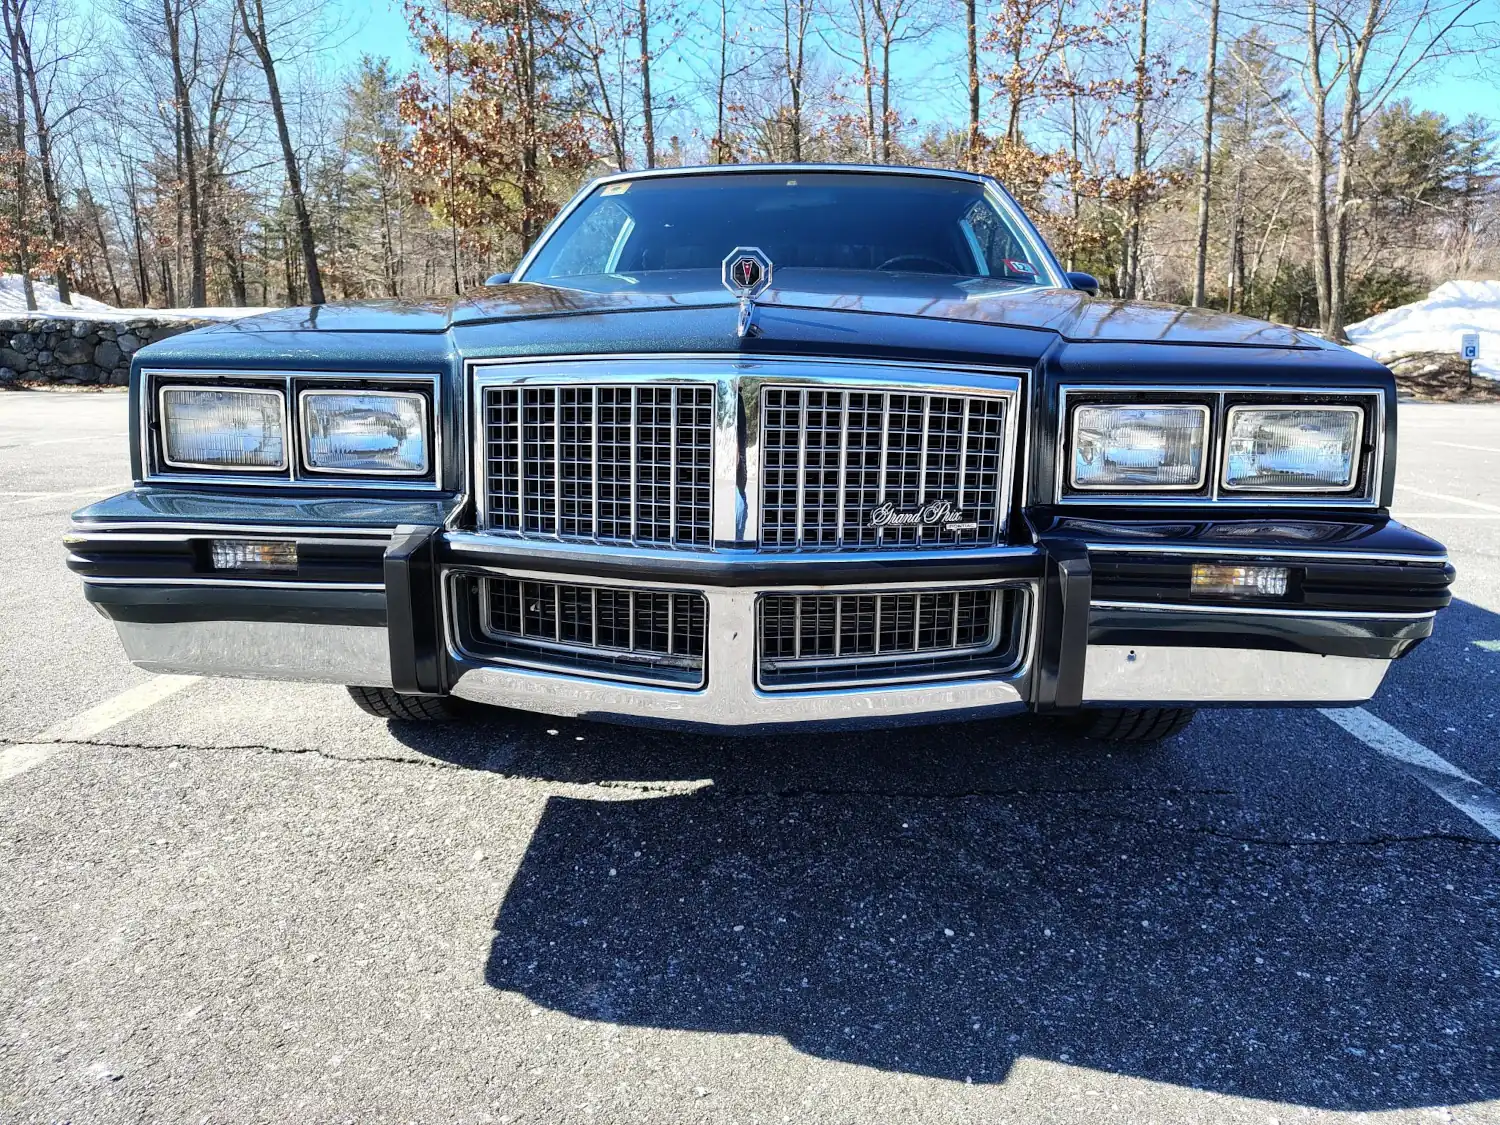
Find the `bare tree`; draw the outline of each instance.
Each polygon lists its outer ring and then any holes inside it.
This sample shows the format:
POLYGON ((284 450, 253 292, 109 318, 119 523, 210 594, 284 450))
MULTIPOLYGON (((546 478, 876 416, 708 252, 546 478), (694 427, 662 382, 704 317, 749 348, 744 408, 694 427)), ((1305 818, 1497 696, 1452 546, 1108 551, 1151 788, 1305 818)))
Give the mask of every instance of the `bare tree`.
POLYGON ((640 50, 639 61, 642 90, 642 134, 646 168, 654 168, 656 164, 654 121, 654 111, 651 86, 651 63, 652 59, 650 40, 651 21, 648 0, 638 0, 638 17, 640 50))
POLYGON ((807 40, 814 16, 813 0, 779 0, 776 16, 781 37, 780 70, 787 92, 787 106, 784 123, 787 134, 787 150, 793 163, 804 160, 804 86, 807 75, 807 40))
POLYGON ((1207 55, 1204 78, 1204 115, 1200 143, 1201 147, 1197 225, 1195 244, 1193 306, 1203 307, 1206 303, 1206 280, 1209 222, 1212 182, 1213 132, 1215 109, 1215 89, 1217 64, 1220 0, 1210 0, 1207 36, 1207 55))
POLYGON ((297 229, 310 304, 322 304, 325 300, 311 218, 304 195, 300 168, 288 125, 263 0, 236 0, 242 27, 264 74, 283 159, 290 200, 297 229))
POLYGON ((1129 215, 1126 233, 1124 294, 1128 298, 1136 298, 1140 279, 1142 248, 1142 214, 1147 161, 1145 121, 1149 87, 1149 0, 1139 0, 1138 32, 1133 89, 1132 136, 1132 179, 1129 200, 1129 215))
POLYGON ((14 98, 14 153, 12 159, 15 171, 14 210, 14 232, 16 272, 21 275, 26 306, 29 311, 35 311, 37 306, 33 282, 31 277, 27 229, 30 218, 27 207, 27 137, 22 56, 20 45, 28 0, 0 0, 8 51, 12 66, 14 98))
POLYGON ((194 114, 191 87, 198 46, 199 16, 196 0, 162 0, 162 25, 166 35, 175 97, 174 104, 183 175, 187 193, 187 221, 191 272, 189 304, 195 306, 206 305, 206 224, 200 184, 196 118, 194 114))

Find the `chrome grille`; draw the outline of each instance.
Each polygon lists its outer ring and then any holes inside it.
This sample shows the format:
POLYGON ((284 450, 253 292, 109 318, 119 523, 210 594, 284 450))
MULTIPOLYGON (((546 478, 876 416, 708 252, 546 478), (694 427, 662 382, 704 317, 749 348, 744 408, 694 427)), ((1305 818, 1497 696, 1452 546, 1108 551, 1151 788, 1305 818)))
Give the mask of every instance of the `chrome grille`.
POLYGON ((760 545, 774 549, 891 548, 992 545, 1003 527, 1007 499, 1004 495, 1005 401, 1002 397, 806 387, 767 387, 762 389, 760 545), (878 526, 877 509, 891 517, 878 526), (918 512, 930 517, 927 522, 914 522, 918 512))
POLYGON ((995 608, 999 592, 993 589, 962 590, 880 594, 874 593, 767 595, 760 599, 760 636, 763 667, 772 668, 822 666, 949 656, 993 649, 998 636, 995 608))
POLYGON ((701 672, 704 662, 706 627, 706 602, 700 593, 547 582, 503 577, 480 579, 483 632, 489 640, 612 663, 659 666, 701 672))
POLYGON ((712 546, 713 385, 624 385, 499 386, 487 388, 485 400, 486 481, 486 524, 491 528, 530 536, 627 544, 696 548, 712 546))

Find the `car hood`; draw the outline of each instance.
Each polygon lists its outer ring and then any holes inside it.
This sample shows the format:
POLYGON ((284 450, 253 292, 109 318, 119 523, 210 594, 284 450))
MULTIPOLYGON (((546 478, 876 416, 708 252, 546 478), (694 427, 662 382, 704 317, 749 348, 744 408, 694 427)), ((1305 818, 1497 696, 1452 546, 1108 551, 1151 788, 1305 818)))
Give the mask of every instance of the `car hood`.
MULTIPOLYGON (((1319 348, 1320 339, 1295 329, 1237 315, 1171 305, 1093 297, 1076 290, 1045 289, 993 279, 948 280, 930 275, 785 269, 776 272, 773 286, 756 299, 758 304, 793 309, 811 309, 959 321, 1053 332, 1070 341, 1240 345, 1277 348, 1319 348)), ((512 284, 484 288, 455 301, 450 315, 455 325, 538 317, 718 306, 735 303, 713 272, 696 270, 631 277, 622 275, 591 279, 573 286, 512 284)))
MULTIPOLYGON (((995 279, 948 279, 931 275, 850 271, 783 269, 775 273, 775 284, 756 300, 770 307, 954 321, 1050 332, 1075 342, 1210 344, 1281 348, 1317 348, 1325 346, 1319 338, 1297 329, 1215 311, 1178 306, 1092 297, 1079 291, 1026 286, 995 279)), ((452 327, 543 318, 724 307, 735 303, 713 271, 693 270, 630 276, 593 277, 568 286, 521 283, 486 287, 456 299, 399 300, 385 299, 286 309, 210 326, 208 333, 315 333, 319 332, 442 333, 452 327)))

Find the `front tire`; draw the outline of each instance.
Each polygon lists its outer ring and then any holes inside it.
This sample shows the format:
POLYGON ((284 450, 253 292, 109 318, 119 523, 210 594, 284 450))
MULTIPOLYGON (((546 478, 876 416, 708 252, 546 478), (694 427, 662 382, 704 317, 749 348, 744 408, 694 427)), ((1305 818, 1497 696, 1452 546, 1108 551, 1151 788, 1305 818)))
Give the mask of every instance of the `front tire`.
POLYGON ((1192 720, 1196 710, 1190 708, 1149 707, 1145 708, 1111 708, 1084 712, 1073 719, 1075 733, 1085 738, 1115 742, 1148 743, 1166 739, 1182 731, 1192 720))
POLYGON ((351 698, 360 709, 375 717, 391 720, 434 722, 448 721, 458 717, 456 705, 450 697, 433 695, 405 695, 383 687, 347 686, 351 698))

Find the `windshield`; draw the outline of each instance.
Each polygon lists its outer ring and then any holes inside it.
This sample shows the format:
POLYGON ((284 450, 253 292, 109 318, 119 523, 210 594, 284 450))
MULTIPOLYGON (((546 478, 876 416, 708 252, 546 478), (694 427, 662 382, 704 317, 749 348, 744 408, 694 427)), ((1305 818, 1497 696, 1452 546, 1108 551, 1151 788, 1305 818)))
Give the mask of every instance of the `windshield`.
POLYGON ((548 238, 524 273, 525 281, 576 284, 588 278, 687 270, 719 270, 724 257, 737 247, 759 247, 778 269, 882 271, 956 278, 993 278, 1023 285, 1051 284, 1039 248, 997 207, 980 182, 894 173, 784 172, 672 175, 614 182, 597 187, 548 238))

